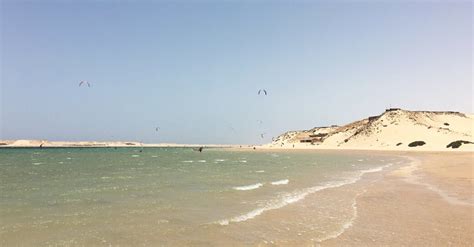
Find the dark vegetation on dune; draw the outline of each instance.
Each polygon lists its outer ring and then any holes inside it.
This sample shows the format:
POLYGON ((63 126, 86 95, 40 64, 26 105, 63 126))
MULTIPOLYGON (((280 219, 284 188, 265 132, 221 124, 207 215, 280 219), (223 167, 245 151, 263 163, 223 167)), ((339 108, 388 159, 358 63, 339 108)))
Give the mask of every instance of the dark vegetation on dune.
POLYGON ((398 146, 402 145, 402 143, 400 142, 395 145, 398 146))
POLYGON ((410 142, 412 143, 408 144, 409 147, 413 147, 422 146, 426 144, 424 141, 413 141, 415 142, 410 142))
POLYGON ((454 149, 458 148, 463 144, 474 144, 474 142, 466 141, 462 140, 459 140, 452 142, 445 147, 448 148, 452 148, 454 149))

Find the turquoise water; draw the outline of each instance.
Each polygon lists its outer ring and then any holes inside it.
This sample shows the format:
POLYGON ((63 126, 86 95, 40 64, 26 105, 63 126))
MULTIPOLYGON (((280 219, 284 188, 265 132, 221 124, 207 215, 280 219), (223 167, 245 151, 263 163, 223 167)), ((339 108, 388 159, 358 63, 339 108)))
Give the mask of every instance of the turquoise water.
POLYGON ((296 231, 303 232, 313 231, 307 240, 324 237, 328 229, 335 228, 350 217, 349 204, 358 191, 339 192, 334 198, 321 198, 328 190, 340 188, 354 188, 365 175, 379 172, 393 164, 398 159, 379 155, 331 153, 301 151, 289 152, 284 151, 274 152, 206 149, 201 153, 185 148, 146 148, 141 151, 135 148, 59 148, 55 149, 0 149, 0 191, 0 240, 3 245, 140 245, 258 244, 262 241, 277 241, 281 234, 276 234, 280 224, 271 221, 288 222, 282 229, 294 227, 296 231), (308 207, 313 207, 313 218, 320 220, 301 226, 297 223, 304 221, 308 207), (317 222, 329 221, 324 225, 317 222), (346 218, 338 220, 338 216, 346 218))

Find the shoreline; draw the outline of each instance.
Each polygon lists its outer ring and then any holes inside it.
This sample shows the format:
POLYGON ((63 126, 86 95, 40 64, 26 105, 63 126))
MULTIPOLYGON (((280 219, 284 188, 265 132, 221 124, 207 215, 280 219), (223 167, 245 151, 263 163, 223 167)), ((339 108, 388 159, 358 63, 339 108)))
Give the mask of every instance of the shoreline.
POLYGON ((50 144, 42 146, 38 145, 0 145, 0 149, 31 148, 100 148, 177 148, 194 148, 198 147, 211 148, 219 148, 234 151, 316 151, 327 152, 325 151, 354 152, 376 152, 399 153, 436 153, 440 152, 445 153, 474 153, 474 144, 472 148, 452 149, 416 148, 385 149, 383 148, 311 148, 299 147, 291 148, 269 147, 256 145, 252 145, 244 144, 246 145, 226 144, 136 144, 132 145, 118 144, 86 144, 72 143, 70 144, 50 144))
POLYGON ((449 154, 436 152, 424 153, 399 154, 410 161, 391 171, 384 171, 383 178, 373 184, 366 187, 363 192, 354 199, 354 205, 356 216, 350 226, 344 228, 342 232, 333 238, 318 243, 325 246, 352 245, 434 245, 471 245, 474 240, 474 226, 472 222, 472 213, 474 209, 474 200, 473 190, 474 186, 473 161, 474 153, 461 152, 457 154, 449 154), (447 166, 458 171, 449 173, 443 172, 447 166), (450 159, 450 163, 445 162, 450 159))
POLYGON ((235 148, 240 145, 228 144, 179 144, 171 143, 153 144, 149 144, 134 142, 48 142, 41 145, 41 143, 29 144, 22 144, 18 145, 14 144, 7 144, 1 145, 3 141, 0 141, 0 149, 5 148, 5 149, 10 148, 192 148, 196 147, 219 148, 235 148))

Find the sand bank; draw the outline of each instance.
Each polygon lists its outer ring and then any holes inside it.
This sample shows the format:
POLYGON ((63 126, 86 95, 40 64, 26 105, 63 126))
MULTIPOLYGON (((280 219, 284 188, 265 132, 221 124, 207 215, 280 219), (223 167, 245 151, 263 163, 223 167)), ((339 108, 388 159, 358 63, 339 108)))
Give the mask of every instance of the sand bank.
POLYGON ((237 145, 215 144, 190 144, 168 143, 160 143, 154 144, 144 143, 133 141, 59 141, 37 140, 0 140, 0 147, 9 148, 9 147, 16 148, 37 148, 41 147, 46 148, 78 148, 76 147, 85 148, 124 147, 136 147, 140 148, 153 147, 190 147, 188 148, 197 147, 218 147, 222 148, 233 147, 238 147, 237 145))

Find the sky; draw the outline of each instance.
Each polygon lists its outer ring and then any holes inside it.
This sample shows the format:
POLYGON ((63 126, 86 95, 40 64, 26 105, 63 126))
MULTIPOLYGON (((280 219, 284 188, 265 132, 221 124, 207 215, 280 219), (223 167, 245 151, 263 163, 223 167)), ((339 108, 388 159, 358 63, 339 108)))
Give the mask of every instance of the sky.
POLYGON ((472 2, 468 1, 227 1, 67 1, 23 1, 1 0, 1 30, 0 139, 38 139, 75 141, 84 140, 122 140, 152 143, 188 143, 257 144, 267 142, 282 132, 336 124, 340 125, 381 113, 388 107, 398 107, 411 110, 425 110, 473 112, 472 58, 473 54, 472 2), (81 80, 90 81, 91 87, 78 86, 81 80), (257 94, 259 89, 267 89, 267 96, 257 94))

